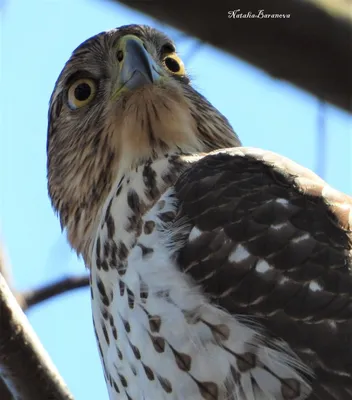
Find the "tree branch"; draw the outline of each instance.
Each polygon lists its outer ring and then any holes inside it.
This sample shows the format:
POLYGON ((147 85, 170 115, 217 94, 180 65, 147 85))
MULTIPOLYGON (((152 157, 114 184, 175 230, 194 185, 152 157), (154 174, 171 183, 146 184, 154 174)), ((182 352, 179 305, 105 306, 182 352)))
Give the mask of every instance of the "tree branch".
POLYGON ((82 275, 84 276, 73 277, 69 277, 63 278, 58 281, 48 284, 42 286, 36 289, 21 293, 22 301, 22 309, 26 310, 29 308, 53 297, 75 289, 86 287, 89 285, 89 275, 82 275))
POLYGON ((16 291, 13 286, 11 268, 5 249, 0 239, 0 400, 73 400, 72 396, 29 323, 23 311, 45 300, 68 291, 89 285, 89 276, 69 277, 50 284, 44 285, 34 290, 23 292, 16 291))
POLYGON ((161 0, 113 0, 116 2, 148 15, 185 33, 231 54, 259 68, 271 76, 288 82, 348 112, 352 112, 351 96, 352 92, 352 18, 350 2, 341 0, 314 0, 308 1, 286 0, 224 0, 216 2, 196 1, 180 2, 161 0), (235 10, 244 14, 258 14, 261 9, 264 14, 290 14, 290 18, 234 18, 230 13, 235 10), (229 11, 231 18, 227 18, 229 11))
MULTIPOLYGON (((11 265, 10 265, 7 253, 6 253, 2 238, 0 236, 0 276, 2 273, 2 275, 8 283, 8 285, 12 285, 11 265)), ((0 399, 3 400, 13 400, 13 396, 10 391, 5 382, 1 377, 1 373, 0 376, 0 399)))
POLYGON ((73 398, 32 328, 7 284, 3 276, 0 274, 0 366, 1 376, 13 395, 14 399, 23 400, 73 400, 73 398))

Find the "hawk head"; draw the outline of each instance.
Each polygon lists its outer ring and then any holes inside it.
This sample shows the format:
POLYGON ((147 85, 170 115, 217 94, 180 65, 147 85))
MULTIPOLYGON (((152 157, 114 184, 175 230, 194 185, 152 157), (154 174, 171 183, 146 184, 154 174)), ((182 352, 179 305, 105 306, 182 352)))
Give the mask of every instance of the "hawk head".
POLYGON ((99 211, 117 176, 149 160, 173 153, 207 152, 218 148, 238 146, 240 142, 226 118, 192 87, 184 65, 176 51, 175 44, 164 34, 147 26, 130 25, 97 34, 77 47, 59 75, 50 100, 47 148, 48 190, 54 208, 59 213, 62 227, 67 228, 69 241, 78 252, 82 252, 99 217, 99 211))

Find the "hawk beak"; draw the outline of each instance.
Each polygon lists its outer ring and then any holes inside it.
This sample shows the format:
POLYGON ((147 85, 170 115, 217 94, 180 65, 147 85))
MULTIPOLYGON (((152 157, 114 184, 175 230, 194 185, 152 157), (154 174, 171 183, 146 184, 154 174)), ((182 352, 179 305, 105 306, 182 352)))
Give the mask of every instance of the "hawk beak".
POLYGON ((121 94, 122 91, 136 89, 148 84, 153 84, 162 78, 162 73, 160 68, 146 49, 141 39, 133 35, 125 35, 120 41, 117 50, 118 57, 123 58, 120 62, 120 70, 117 85, 117 89, 114 94, 113 97, 117 94, 121 94))

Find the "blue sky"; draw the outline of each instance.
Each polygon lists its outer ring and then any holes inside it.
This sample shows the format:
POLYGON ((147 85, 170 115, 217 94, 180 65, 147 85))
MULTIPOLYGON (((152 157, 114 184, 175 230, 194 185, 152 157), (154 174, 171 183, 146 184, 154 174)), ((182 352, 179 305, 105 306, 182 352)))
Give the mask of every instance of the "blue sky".
MULTIPOLYGON (((48 200, 46 181, 46 136, 48 101, 56 79, 65 62, 74 48, 87 38, 97 33, 123 24, 142 23, 155 25, 155 21, 108 1, 86 0, 7 0, 1 14, 0 56, 0 230, 10 257, 16 286, 24 290, 65 275, 84 273, 84 265, 69 248, 48 200)), ((183 38, 178 41, 178 47, 193 78, 195 87, 209 99, 230 121, 245 145, 260 147, 281 153, 309 168, 316 169, 318 100, 286 83, 274 79, 243 62, 206 45, 201 46, 187 64, 194 42, 194 38, 183 38)), ((30 321, 76 399, 108 399, 92 327, 89 290, 80 290, 57 298, 32 309, 28 314, 30 321)), ((352 194, 352 165, 351 161, 352 143, 352 122, 350 116, 328 105, 326 112, 327 146, 325 179, 337 189, 352 194)), ((174 38, 180 37, 177 31, 163 27, 174 38)), ((224 20, 217 23, 237 23, 224 15, 224 20)))

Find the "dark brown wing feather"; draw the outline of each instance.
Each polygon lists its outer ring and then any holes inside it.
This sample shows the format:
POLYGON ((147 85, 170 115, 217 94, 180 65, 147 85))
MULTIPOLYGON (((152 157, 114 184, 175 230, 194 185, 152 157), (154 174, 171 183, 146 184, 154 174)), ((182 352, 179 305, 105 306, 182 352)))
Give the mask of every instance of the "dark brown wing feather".
POLYGON ((196 239, 188 242, 178 254, 178 262, 181 269, 189 274, 203 289, 213 302, 235 314, 249 315, 258 318, 270 336, 283 338, 299 356, 315 371, 316 377, 312 399, 352 399, 352 278, 351 273, 352 223, 352 198, 332 189, 315 174, 287 159, 270 152, 247 148, 237 148, 202 158, 182 175, 176 185, 176 196, 180 201, 180 216, 187 216, 191 223, 191 229, 195 226, 203 233, 196 239), (230 255, 239 243, 251 254, 242 260, 232 261, 230 255), (265 260, 271 268, 258 272, 258 263, 265 260))

